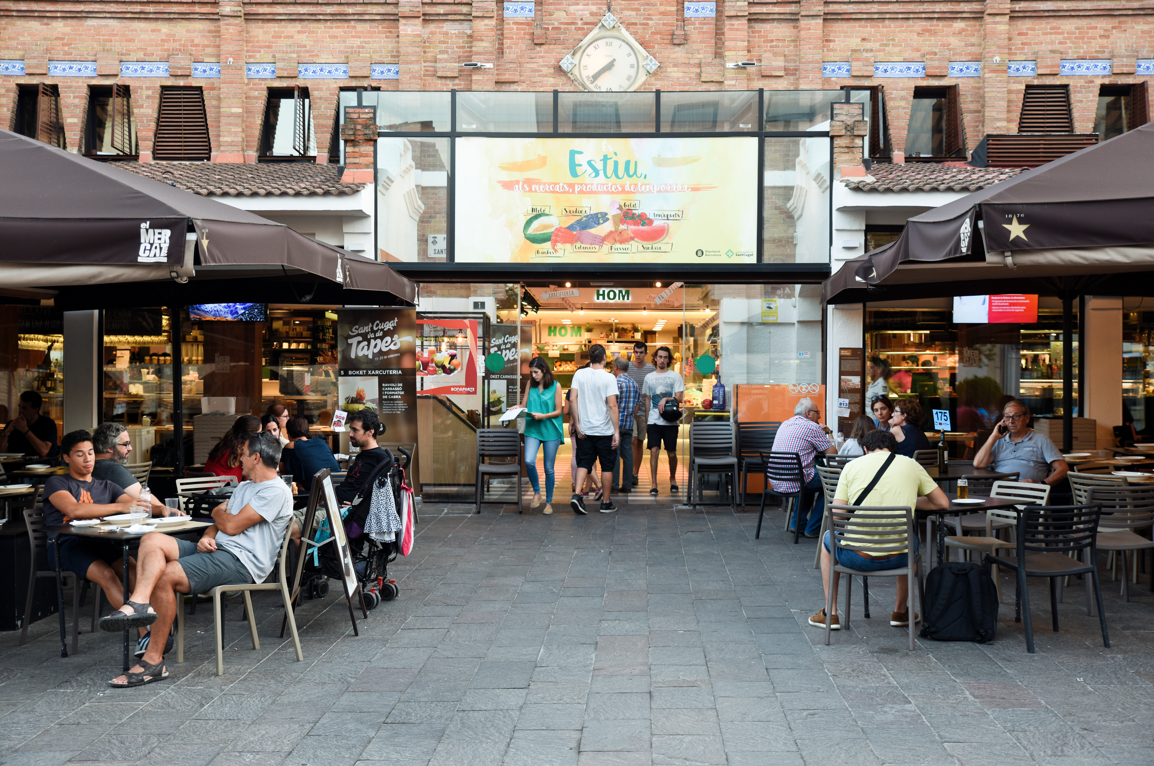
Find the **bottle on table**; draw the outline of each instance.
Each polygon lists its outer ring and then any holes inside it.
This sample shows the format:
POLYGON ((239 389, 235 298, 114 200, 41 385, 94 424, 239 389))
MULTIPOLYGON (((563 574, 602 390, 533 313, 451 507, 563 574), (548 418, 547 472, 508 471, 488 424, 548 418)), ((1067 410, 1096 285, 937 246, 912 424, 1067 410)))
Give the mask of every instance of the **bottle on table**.
POLYGON ((152 495, 150 490, 146 485, 142 485, 134 510, 147 513, 151 516, 152 510, 152 495))
POLYGON ((937 459, 939 475, 943 477, 948 469, 948 448, 945 437, 945 432, 944 428, 941 432, 940 440, 937 446, 938 460, 937 459))

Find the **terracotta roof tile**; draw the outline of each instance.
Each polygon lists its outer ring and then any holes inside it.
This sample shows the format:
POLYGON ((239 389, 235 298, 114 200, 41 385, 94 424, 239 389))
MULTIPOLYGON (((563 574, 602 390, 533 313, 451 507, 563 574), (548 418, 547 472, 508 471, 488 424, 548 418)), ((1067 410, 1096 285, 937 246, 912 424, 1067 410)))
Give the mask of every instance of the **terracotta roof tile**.
POLYGON ((929 191, 974 192, 1015 176, 1028 168, 979 168, 960 163, 937 163, 916 162, 904 164, 875 163, 865 177, 853 177, 841 180, 850 190, 886 192, 929 191))
POLYGON ((340 183, 336 165, 295 162, 245 164, 237 163, 181 162, 116 163, 119 168, 204 196, 295 196, 348 195, 360 191, 365 185, 360 183, 340 183))

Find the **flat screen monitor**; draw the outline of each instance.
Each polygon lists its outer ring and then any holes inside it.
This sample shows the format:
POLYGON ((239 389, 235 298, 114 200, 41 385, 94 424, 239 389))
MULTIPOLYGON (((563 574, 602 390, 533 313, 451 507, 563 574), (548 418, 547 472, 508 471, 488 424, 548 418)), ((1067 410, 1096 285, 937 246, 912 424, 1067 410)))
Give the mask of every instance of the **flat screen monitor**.
POLYGON ((198 321, 228 321, 257 322, 266 321, 268 317, 268 304, 262 303, 221 303, 217 304, 194 304, 189 306, 189 315, 191 320, 198 321))
POLYGON ((994 294, 988 295, 955 296, 953 300, 953 321, 958 324, 987 324, 1006 323, 1027 324, 1036 323, 1038 314, 1038 296, 1019 294, 994 294))

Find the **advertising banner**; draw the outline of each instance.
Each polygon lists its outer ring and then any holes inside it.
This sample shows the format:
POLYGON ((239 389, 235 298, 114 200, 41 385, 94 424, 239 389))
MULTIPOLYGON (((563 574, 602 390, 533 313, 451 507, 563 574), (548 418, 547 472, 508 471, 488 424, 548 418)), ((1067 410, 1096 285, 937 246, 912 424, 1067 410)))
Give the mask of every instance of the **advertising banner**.
POLYGON ((416 312, 412 309, 343 309, 338 312, 338 360, 340 408, 350 416, 367 409, 375 409, 386 430, 380 441, 409 443, 417 441, 416 387, 417 363, 416 340, 416 312))
POLYGON ((499 416, 512 407, 516 407, 520 400, 518 384, 519 362, 519 341, 518 326, 514 324, 495 324, 490 326, 489 353, 486 358, 486 367, 489 382, 488 415, 499 416))
POLYGON ((420 329, 420 344, 416 359, 423 367, 417 371, 418 389, 422 395, 458 395, 469 396, 478 394, 478 366, 481 362, 478 353, 478 322, 474 320, 432 319, 417 320, 417 325, 420 329))
POLYGON ((696 138, 497 138, 463 137, 456 143, 456 261, 479 263, 543 263, 579 260, 584 263, 680 263, 755 264, 758 233, 756 195, 759 173, 755 137, 696 138))
POLYGON ((863 369, 861 348, 840 348, 838 360, 839 368, 839 409, 837 420, 837 430, 847 437, 852 429, 853 422, 863 413, 863 369), (841 400, 845 401, 844 412, 840 404, 841 400))

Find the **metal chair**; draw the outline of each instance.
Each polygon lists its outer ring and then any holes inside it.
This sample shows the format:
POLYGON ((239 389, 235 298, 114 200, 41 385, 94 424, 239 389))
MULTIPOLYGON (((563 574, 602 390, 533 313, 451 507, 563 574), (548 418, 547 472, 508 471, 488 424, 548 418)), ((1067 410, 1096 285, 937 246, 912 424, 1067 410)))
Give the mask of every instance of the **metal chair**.
POLYGON ((1096 563, 1096 540, 1101 512, 1099 504, 1073 506, 1028 506, 1020 512, 1017 526, 1015 555, 987 555, 983 561, 1014 570, 1017 576, 1017 592, 1015 622, 1020 622, 1024 613, 1027 652, 1035 653, 1027 583, 1027 577, 1044 577, 1050 579, 1050 596, 1053 630, 1058 632, 1058 579, 1078 575, 1089 575, 1097 605, 1104 646, 1110 648, 1096 563), (1084 560, 1075 559, 1080 555, 1085 556, 1084 560))
POLYGON ((763 473, 764 467, 761 463, 761 454, 772 450, 777 431, 780 426, 780 421, 757 421, 757 422, 736 423, 737 447, 737 456, 739 463, 739 484, 743 508, 746 504, 747 496, 748 476, 753 473, 763 473))
POLYGON ((520 437, 516 429, 495 428, 477 430, 476 464, 477 462, 475 504, 477 513, 480 513, 483 500, 483 484, 491 476, 510 476, 516 478, 516 494, 519 513, 523 512, 523 499, 521 489, 521 481, 523 453, 520 437), (485 459, 508 459, 513 458, 513 463, 486 463, 485 459))
MULTIPOLYGON (((280 591, 298 662, 303 662, 303 655, 292 608, 288 584, 287 568, 288 564, 288 548, 292 535, 292 527, 291 522, 286 529, 275 570, 276 580, 269 582, 221 585, 210 590, 213 602, 215 637, 216 667, 218 676, 223 675, 223 616, 221 606, 222 596, 228 592, 241 592, 243 599, 254 651, 259 650, 260 646, 250 593, 254 591, 280 591)), ((176 648, 178 664, 184 662, 184 609, 180 608, 178 599, 176 648)))
POLYGON ((1108 474, 1097 474, 1075 473, 1071 472, 1067 474, 1071 487, 1075 504, 1084 505, 1089 503, 1089 492, 1096 487, 1115 488, 1128 486, 1127 477, 1108 474))
MULTIPOLYGON (((1012 482, 1017 483, 1020 476, 1019 472, 1000 473, 968 474, 961 477, 967 481, 971 495, 981 496, 990 494, 996 482, 1012 482)), ((986 516, 984 512, 979 512, 957 517, 943 517, 942 522, 956 535, 963 535, 967 533, 980 533, 986 529, 986 516)), ((932 525, 938 517, 930 516, 927 520, 927 534, 931 532, 932 525)), ((1003 522, 998 522, 996 528, 1003 529, 1003 522)))
MULTIPOLYGON (((1136 532, 1154 527, 1154 486, 1127 486, 1123 487, 1093 487, 1089 493, 1089 503, 1101 505, 1103 520, 1109 527, 1099 526, 1097 544, 1098 550, 1121 554, 1122 564, 1122 580, 1121 591, 1124 601, 1128 601, 1130 575, 1127 556, 1132 552, 1154 549, 1154 541, 1136 532)), ((1138 570, 1138 556, 1134 555, 1132 578, 1137 584, 1138 570)), ((1154 573, 1151 588, 1154 592, 1154 573)))
POLYGON ((213 489, 217 489, 228 486, 238 486, 236 476, 203 476, 199 477, 175 479, 176 490, 180 500, 181 511, 185 513, 185 507, 188 503, 189 498, 181 495, 190 494, 198 494, 213 489))
MULTIPOLYGON (((754 538, 759 538, 765 509, 765 503, 768 496, 782 497, 785 513, 787 531, 790 518, 792 505, 800 503, 804 492, 805 479, 799 455, 793 452, 762 452, 759 459, 763 469, 764 484, 760 506, 757 530, 754 538), (780 491, 773 488, 772 482, 785 483, 795 483, 799 488, 795 491, 780 491)), ((795 524, 794 543, 797 544, 800 534, 800 527, 795 524)))
POLYGON ((841 469, 860 456, 844 455, 824 455, 824 461, 826 466, 841 469))
POLYGON ((142 463, 128 464, 124 466, 135 479, 142 485, 146 485, 150 476, 152 465, 151 461, 142 463))
MULTIPOLYGON (((42 511, 26 508, 23 513, 29 538, 30 554, 29 582, 19 644, 24 645, 27 641, 29 626, 32 621, 32 612, 36 585, 39 579, 57 579, 56 561, 48 561, 47 546, 48 540, 42 511), (46 561, 50 569, 38 569, 37 564, 42 561, 46 561)), ((57 591, 58 609, 63 612, 63 589, 71 584, 73 607, 72 652, 78 653, 79 624, 82 584, 86 582, 83 576, 71 571, 63 570, 59 572, 59 587, 57 591)), ((90 632, 95 632, 101 604, 102 589, 94 587, 94 606, 90 632)), ((65 642, 62 619, 61 645, 65 642)))
POLYGON ((732 423, 727 422, 695 423, 690 425, 689 434, 690 447, 689 452, 688 491, 687 496, 690 500, 694 509, 700 504, 693 493, 696 484, 697 496, 702 494, 700 479, 695 482, 699 473, 732 474, 734 481, 733 491, 730 493, 732 510, 736 513, 736 494, 739 469, 739 460, 735 453, 735 431, 732 423))
POLYGON ((936 467, 938 463, 938 452, 935 448, 931 450, 916 450, 913 454, 913 459, 920 465, 924 467, 936 467))
POLYGON ((898 506, 878 506, 829 505, 826 512, 831 535, 831 549, 829 579, 830 585, 826 600, 826 645, 830 643, 834 576, 847 573, 844 611, 839 619, 842 629, 850 628, 850 610, 852 591, 852 575, 883 577, 906 577, 908 585, 907 606, 909 621, 909 645, 911 652, 915 645, 916 621, 916 604, 920 604, 923 587, 919 552, 912 555, 906 566, 888 570, 878 570, 867 573, 837 563, 838 550, 884 555, 913 551, 917 538, 914 515, 911 508, 898 506), (849 540, 859 544, 847 546, 849 540))
MULTIPOLYGON (((823 493, 827 507, 833 505, 836 499, 836 491, 842 470, 839 466, 822 466, 818 465, 816 469, 821 480, 823 493)), ((822 524, 818 539, 818 544, 815 548, 814 568, 818 569, 820 565, 820 554, 822 550, 825 533, 828 529, 828 515, 823 513, 822 524)), ((862 576, 864 617, 870 619, 868 577, 862 576)))

